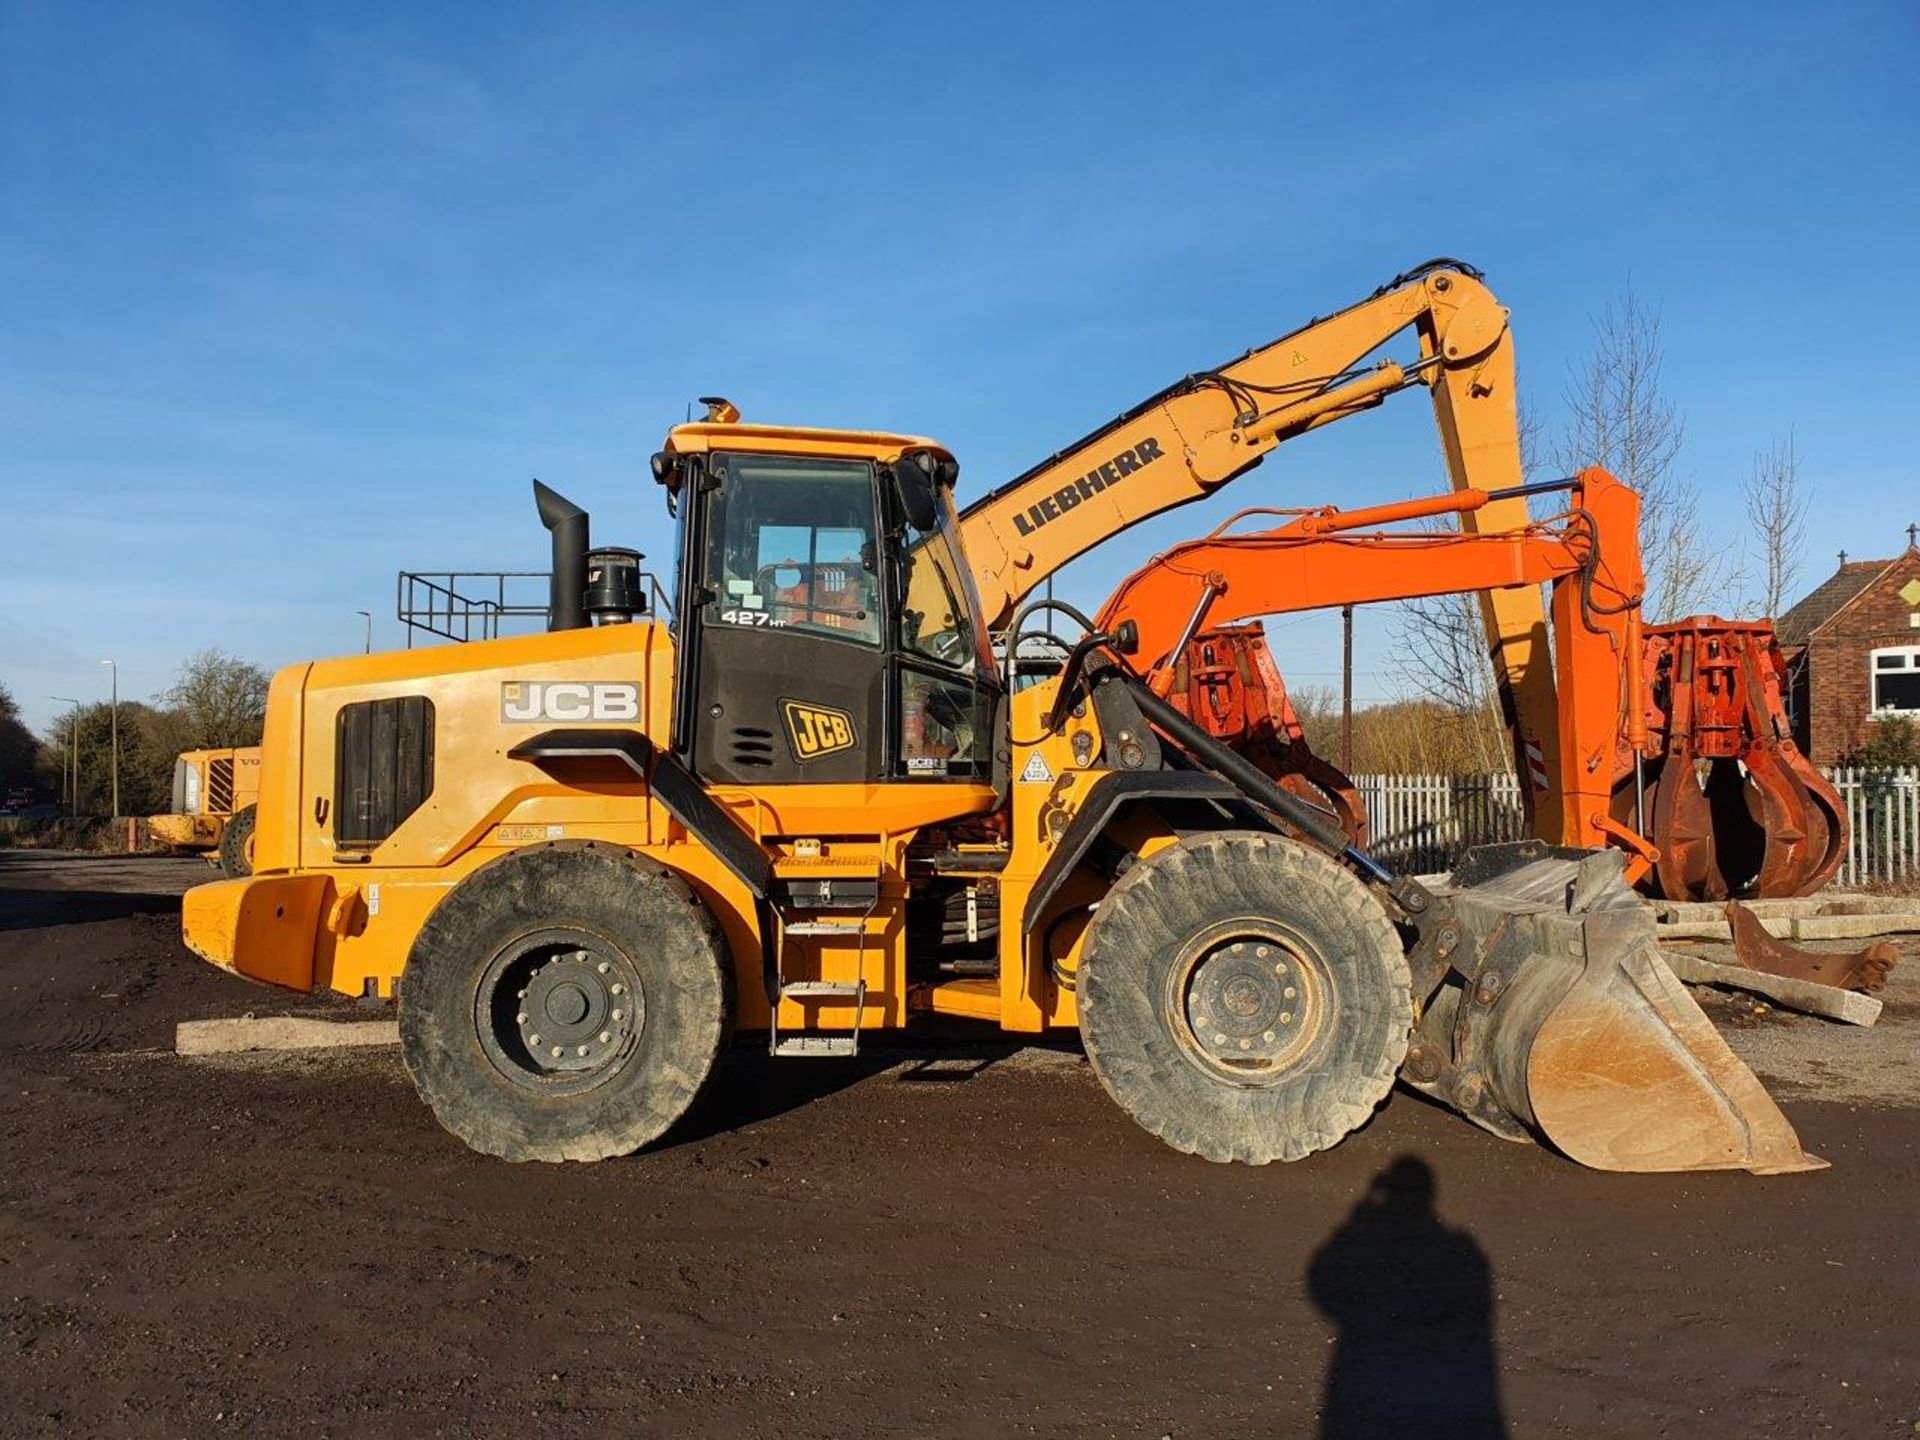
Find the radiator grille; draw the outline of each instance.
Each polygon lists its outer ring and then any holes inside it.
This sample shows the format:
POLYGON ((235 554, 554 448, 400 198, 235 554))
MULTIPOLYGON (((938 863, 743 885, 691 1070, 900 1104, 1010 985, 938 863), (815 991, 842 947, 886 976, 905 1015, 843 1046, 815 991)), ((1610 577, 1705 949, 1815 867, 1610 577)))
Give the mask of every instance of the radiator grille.
POLYGON ((212 814, 231 814, 234 808, 234 762, 229 756, 212 759, 208 768, 208 800, 206 811, 212 814))

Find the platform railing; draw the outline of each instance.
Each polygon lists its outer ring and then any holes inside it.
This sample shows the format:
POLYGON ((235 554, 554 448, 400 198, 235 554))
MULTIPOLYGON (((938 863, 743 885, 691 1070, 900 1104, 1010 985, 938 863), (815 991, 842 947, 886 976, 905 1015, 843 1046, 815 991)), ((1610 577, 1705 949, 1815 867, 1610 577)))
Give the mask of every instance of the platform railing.
MULTIPOLYGON (((549 571, 447 570, 443 571, 399 571, 396 584, 396 617, 405 629, 407 649, 434 638, 460 643, 496 639, 511 633, 531 633, 544 627, 549 613, 549 571)), ((653 616, 671 619, 672 607, 668 595, 651 572, 641 572, 653 616)))

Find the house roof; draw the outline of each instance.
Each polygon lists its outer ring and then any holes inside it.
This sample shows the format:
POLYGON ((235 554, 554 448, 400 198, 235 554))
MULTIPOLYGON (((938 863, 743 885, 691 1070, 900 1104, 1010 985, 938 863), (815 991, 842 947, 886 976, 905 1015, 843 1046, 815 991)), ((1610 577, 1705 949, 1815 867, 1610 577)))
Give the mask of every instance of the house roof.
POLYGON ((1857 597, 1902 557, 1847 562, 1808 594, 1778 617, 1775 622, 1776 636, 1781 644, 1789 647, 1802 646, 1841 610, 1857 597))
POLYGON ((1888 560, 1848 561, 1812 591, 1778 617, 1775 622, 1776 636, 1783 645, 1802 645, 1837 612, 1869 586, 1892 562, 1888 560))

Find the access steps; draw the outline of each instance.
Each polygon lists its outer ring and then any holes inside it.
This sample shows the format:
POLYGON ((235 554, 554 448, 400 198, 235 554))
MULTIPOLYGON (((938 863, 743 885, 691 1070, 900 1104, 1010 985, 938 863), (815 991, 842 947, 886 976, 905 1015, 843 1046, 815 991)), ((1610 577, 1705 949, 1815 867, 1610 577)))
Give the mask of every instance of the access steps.
POLYGON ((887 918, 880 908, 881 873, 877 863, 812 859, 775 864, 775 878, 779 889, 773 909, 778 929, 774 964, 775 994, 769 1025, 769 1053, 781 1057, 813 1058, 857 1055, 868 998, 864 964, 871 920, 887 918), (782 1031, 780 1011, 786 1001, 853 1007, 852 1026, 840 1031, 782 1031), (852 950, 852 979, 788 978, 789 963, 793 958, 788 940, 814 940, 823 967, 828 954, 852 950))

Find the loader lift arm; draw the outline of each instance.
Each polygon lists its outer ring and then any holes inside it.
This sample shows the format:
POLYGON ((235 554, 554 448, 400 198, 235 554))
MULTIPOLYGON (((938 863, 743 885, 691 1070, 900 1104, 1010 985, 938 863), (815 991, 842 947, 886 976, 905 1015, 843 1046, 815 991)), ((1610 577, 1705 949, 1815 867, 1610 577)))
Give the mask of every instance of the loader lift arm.
MULTIPOLYGON (((1400 275, 1357 304, 1319 319, 1214 369, 1192 373, 965 508, 959 521, 990 629, 1004 629, 1021 600, 1063 566, 1140 521, 1203 498, 1252 468, 1285 441, 1380 404, 1391 394, 1422 384, 1428 389, 1453 489, 1501 496, 1460 515, 1465 530, 1512 531, 1527 524, 1516 405, 1514 349, 1507 314, 1472 266, 1441 258, 1400 275), (1368 357, 1408 330, 1417 338, 1418 358, 1367 363, 1368 357)), ((1483 592, 1482 615, 1506 718, 1523 772, 1527 745, 1542 751, 1549 775, 1558 772, 1552 683, 1544 641, 1546 616, 1537 590, 1513 588, 1483 592)), ((1558 795, 1538 797, 1551 809, 1558 795)))

